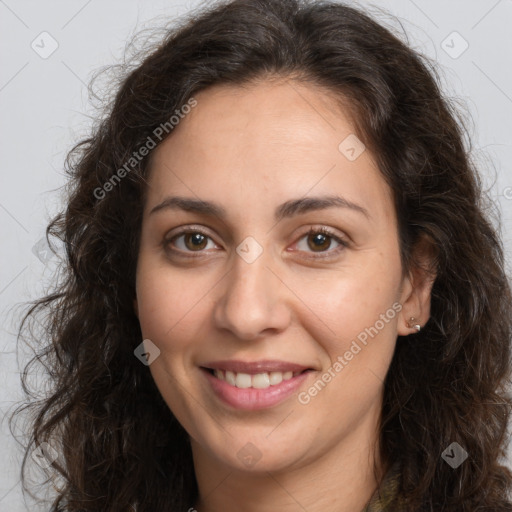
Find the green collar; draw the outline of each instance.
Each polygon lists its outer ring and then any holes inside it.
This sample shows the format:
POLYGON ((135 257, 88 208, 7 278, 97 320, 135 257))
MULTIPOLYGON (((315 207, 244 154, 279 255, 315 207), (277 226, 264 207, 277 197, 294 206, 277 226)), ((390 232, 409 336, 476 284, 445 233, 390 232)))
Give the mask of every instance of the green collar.
POLYGON ((397 499, 397 494, 400 477, 400 463, 398 460, 388 471, 379 487, 372 496, 369 502, 361 512, 387 512, 389 507, 393 505, 394 506, 397 499))

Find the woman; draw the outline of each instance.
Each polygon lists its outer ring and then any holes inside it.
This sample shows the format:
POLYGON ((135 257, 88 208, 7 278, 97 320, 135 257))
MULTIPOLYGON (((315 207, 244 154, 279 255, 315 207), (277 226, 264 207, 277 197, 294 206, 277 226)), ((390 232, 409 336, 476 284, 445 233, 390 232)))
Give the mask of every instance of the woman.
POLYGON ((68 159, 72 185, 67 209, 48 229, 67 244, 67 273, 57 292, 37 302, 29 314, 50 311, 50 344, 40 356, 50 367, 55 389, 45 402, 37 405, 31 446, 51 461, 57 494, 54 511, 229 511, 233 510, 428 511, 510 510, 511 472, 502 464, 511 402, 505 391, 510 378, 511 294, 504 270, 501 242, 485 213, 477 174, 464 147, 462 130, 424 60, 364 13, 339 3, 286 0, 236 0, 211 6, 173 30, 122 83, 110 111, 93 135, 75 148, 68 159))

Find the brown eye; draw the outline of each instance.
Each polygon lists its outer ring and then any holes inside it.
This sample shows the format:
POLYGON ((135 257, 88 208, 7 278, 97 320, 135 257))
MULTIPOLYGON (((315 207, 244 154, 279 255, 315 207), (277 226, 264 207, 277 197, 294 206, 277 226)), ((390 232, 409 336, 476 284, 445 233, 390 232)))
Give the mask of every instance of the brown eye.
POLYGON ((164 247, 175 253, 182 253, 184 254, 193 252, 198 253, 203 252, 204 249, 213 248, 217 247, 211 238, 207 235, 197 230, 190 230, 188 231, 183 231, 168 239, 163 242, 164 247), (211 246, 207 247, 210 242, 211 246))
POLYGON ((183 234, 185 246, 189 249, 193 251, 203 249, 207 244, 208 239, 205 235, 195 232, 197 233, 187 233, 183 234))
POLYGON ((324 227, 313 228, 303 235, 297 243, 296 246, 299 251, 307 254, 316 253, 321 257, 335 255, 342 251, 349 246, 349 243, 324 227))
POLYGON ((308 235, 308 247, 315 251, 318 250, 322 251, 329 248, 331 244, 331 237, 322 233, 317 233, 312 235, 308 235))

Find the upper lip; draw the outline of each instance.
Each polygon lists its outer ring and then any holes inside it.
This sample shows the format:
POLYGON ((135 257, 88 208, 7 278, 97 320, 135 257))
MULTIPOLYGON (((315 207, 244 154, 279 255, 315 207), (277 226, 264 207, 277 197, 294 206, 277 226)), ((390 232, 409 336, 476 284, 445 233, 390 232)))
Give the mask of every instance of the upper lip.
POLYGON ((310 367, 295 363, 277 360, 263 360, 250 362, 238 360, 225 360, 221 361, 208 362, 201 365, 202 367, 215 370, 215 369, 220 370, 231 371, 235 373, 242 373, 253 374, 273 372, 302 372, 300 371, 311 369, 310 367))

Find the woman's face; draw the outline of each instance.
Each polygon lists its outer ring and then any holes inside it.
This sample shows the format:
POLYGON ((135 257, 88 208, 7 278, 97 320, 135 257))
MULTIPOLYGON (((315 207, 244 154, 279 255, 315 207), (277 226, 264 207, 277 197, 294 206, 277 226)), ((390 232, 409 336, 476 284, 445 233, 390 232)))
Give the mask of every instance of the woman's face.
POLYGON ((196 95, 197 104, 152 155, 137 271, 137 311, 144 339, 149 339, 161 352, 148 367, 165 401, 191 437, 195 458, 253 472, 296 468, 327 455, 361 448, 375 441, 382 400, 383 382, 393 355, 397 334, 411 334, 405 322, 419 311, 413 311, 412 284, 402 277, 396 219, 391 193, 368 152, 354 136, 352 125, 331 97, 318 88, 285 81, 240 87, 216 86, 196 95))

